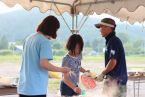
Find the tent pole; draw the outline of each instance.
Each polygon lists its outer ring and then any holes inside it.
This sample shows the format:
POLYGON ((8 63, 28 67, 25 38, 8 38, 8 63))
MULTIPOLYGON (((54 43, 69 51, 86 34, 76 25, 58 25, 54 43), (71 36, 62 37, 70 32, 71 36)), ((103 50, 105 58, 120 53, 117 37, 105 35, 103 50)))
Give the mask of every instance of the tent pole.
POLYGON ((72 34, 76 33, 75 28, 75 14, 76 10, 75 12, 75 7, 74 4, 71 8, 71 12, 72 20, 72 29, 71 30, 72 34))
POLYGON ((72 7, 71 8, 72 22, 72 31, 71 29, 72 33, 78 33, 77 28, 77 20, 76 7, 77 4, 81 2, 79 0, 75 0, 73 3, 72 7))
POLYGON ((73 5, 65 3, 64 3, 53 1, 40 0, 30 0, 30 2, 35 1, 42 2, 51 3, 63 5, 67 5, 71 7, 73 5))
POLYGON ((93 5, 94 4, 105 3, 109 1, 109 2, 113 3, 123 1, 127 1, 125 0, 101 0, 103 1, 99 0, 100 1, 96 0, 96 2, 90 2, 78 4, 77 3, 76 7, 81 5, 84 6, 82 5, 87 5, 92 4, 93 5))
MULTIPOLYGON (((78 30, 78 24, 77 26, 78 20, 78 15, 76 15, 76 30, 78 30)), ((79 33, 79 31, 76 32, 79 33)))
POLYGON ((67 23, 65 19, 61 13, 59 9, 56 4, 54 4, 60 14, 66 25, 69 29, 71 32, 71 29, 67 23))
POLYGON ((74 21, 75 19, 74 14, 72 14, 72 30, 74 30, 74 21))

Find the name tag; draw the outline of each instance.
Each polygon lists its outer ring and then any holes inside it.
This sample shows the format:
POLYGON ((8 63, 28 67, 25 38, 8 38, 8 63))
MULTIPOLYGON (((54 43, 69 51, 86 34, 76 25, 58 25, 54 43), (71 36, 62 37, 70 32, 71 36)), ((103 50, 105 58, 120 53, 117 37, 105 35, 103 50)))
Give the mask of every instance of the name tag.
POLYGON ((107 48, 103 48, 103 52, 104 54, 107 50, 107 48))
POLYGON ((114 55, 115 55, 115 50, 111 50, 111 54, 114 55))

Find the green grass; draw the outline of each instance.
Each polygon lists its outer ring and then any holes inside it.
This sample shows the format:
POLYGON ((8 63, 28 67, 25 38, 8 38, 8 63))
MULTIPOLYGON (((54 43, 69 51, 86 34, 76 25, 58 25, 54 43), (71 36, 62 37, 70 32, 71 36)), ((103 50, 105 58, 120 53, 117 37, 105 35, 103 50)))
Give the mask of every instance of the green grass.
MULTIPOLYGON (((12 62, 16 63, 21 62, 21 55, 6 55, 4 56, 0 55, 0 62, 12 62)), ((145 56, 126 56, 126 58, 127 62, 137 64, 137 63, 140 64, 145 64, 145 56)), ((83 61, 86 62, 100 62, 104 61, 104 56, 102 55, 98 55, 100 56, 83 56, 83 61)), ((52 61, 57 62, 63 61, 62 60, 63 56, 54 56, 54 60, 52 61)))
POLYGON ((126 59, 131 60, 145 60, 145 56, 126 56, 126 59))
POLYGON ((21 56, 19 55, 3 55, 5 56, 0 55, 0 63, 3 62, 8 62, 17 63, 21 62, 21 56))
MULTIPOLYGON (((145 56, 126 56, 126 59, 127 63, 130 63, 133 64, 131 63, 136 64, 145 64, 145 56)), ((86 62, 100 62, 104 61, 104 56, 102 55, 98 55, 100 56, 83 56, 83 61, 86 62)), ((63 56, 54 56, 54 61, 60 62, 58 61, 62 60, 63 56)))
POLYGON ((128 62, 134 64, 145 64, 145 56, 126 56, 127 63, 128 62))
POLYGON ((144 67, 140 66, 130 66, 126 69, 128 69, 128 71, 145 71, 145 65, 144 67))

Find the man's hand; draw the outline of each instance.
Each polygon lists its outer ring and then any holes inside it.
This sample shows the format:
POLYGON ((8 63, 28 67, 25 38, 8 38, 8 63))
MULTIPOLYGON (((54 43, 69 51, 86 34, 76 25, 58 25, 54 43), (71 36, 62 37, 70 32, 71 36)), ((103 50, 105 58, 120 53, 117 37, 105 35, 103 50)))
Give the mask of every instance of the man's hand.
POLYGON ((62 73, 68 73, 72 70, 70 68, 66 67, 62 67, 61 70, 62 73))
POLYGON ((73 89, 75 93, 80 94, 81 94, 81 89, 78 87, 76 87, 73 89))
POLYGON ((90 72, 85 72, 84 75, 91 78, 95 79, 96 77, 96 73, 90 72))
POLYGON ((101 74, 97 76, 96 81, 101 82, 103 81, 105 75, 101 73, 101 74))

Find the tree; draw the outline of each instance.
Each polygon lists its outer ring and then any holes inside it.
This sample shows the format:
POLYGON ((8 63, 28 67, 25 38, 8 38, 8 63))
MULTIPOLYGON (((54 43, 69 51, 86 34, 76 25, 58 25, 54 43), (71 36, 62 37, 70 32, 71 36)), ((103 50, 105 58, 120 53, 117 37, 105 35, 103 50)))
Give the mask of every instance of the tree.
POLYGON ((90 42, 88 41, 85 42, 85 47, 91 47, 90 42))
POLYGON ((53 45, 53 48, 56 49, 61 49, 62 47, 60 43, 59 42, 55 42, 53 45))
POLYGON ((133 45, 133 49, 134 48, 136 53, 138 54, 142 54, 144 51, 144 40, 140 39, 139 39, 135 41, 133 45))
POLYGON ((140 39, 139 39, 135 41, 133 45, 134 48, 143 48, 144 42, 144 40, 140 39))
POLYGON ((102 51, 104 47, 104 43, 105 45, 104 40, 103 38, 98 38, 100 39, 95 39, 92 43, 93 50, 95 50, 97 52, 102 52, 102 51))
POLYGON ((119 33, 117 34, 119 38, 120 38, 123 43, 124 44, 128 42, 129 42, 129 38, 128 34, 124 33, 119 33))
POLYGON ((124 45, 126 55, 130 55, 134 53, 133 50, 135 49, 131 46, 133 45, 129 42, 125 44, 124 45))
POLYGON ((7 49, 8 47, 8 42, 7 38, 3 35, 4 36, 0 36, 0 49, 7 49))

